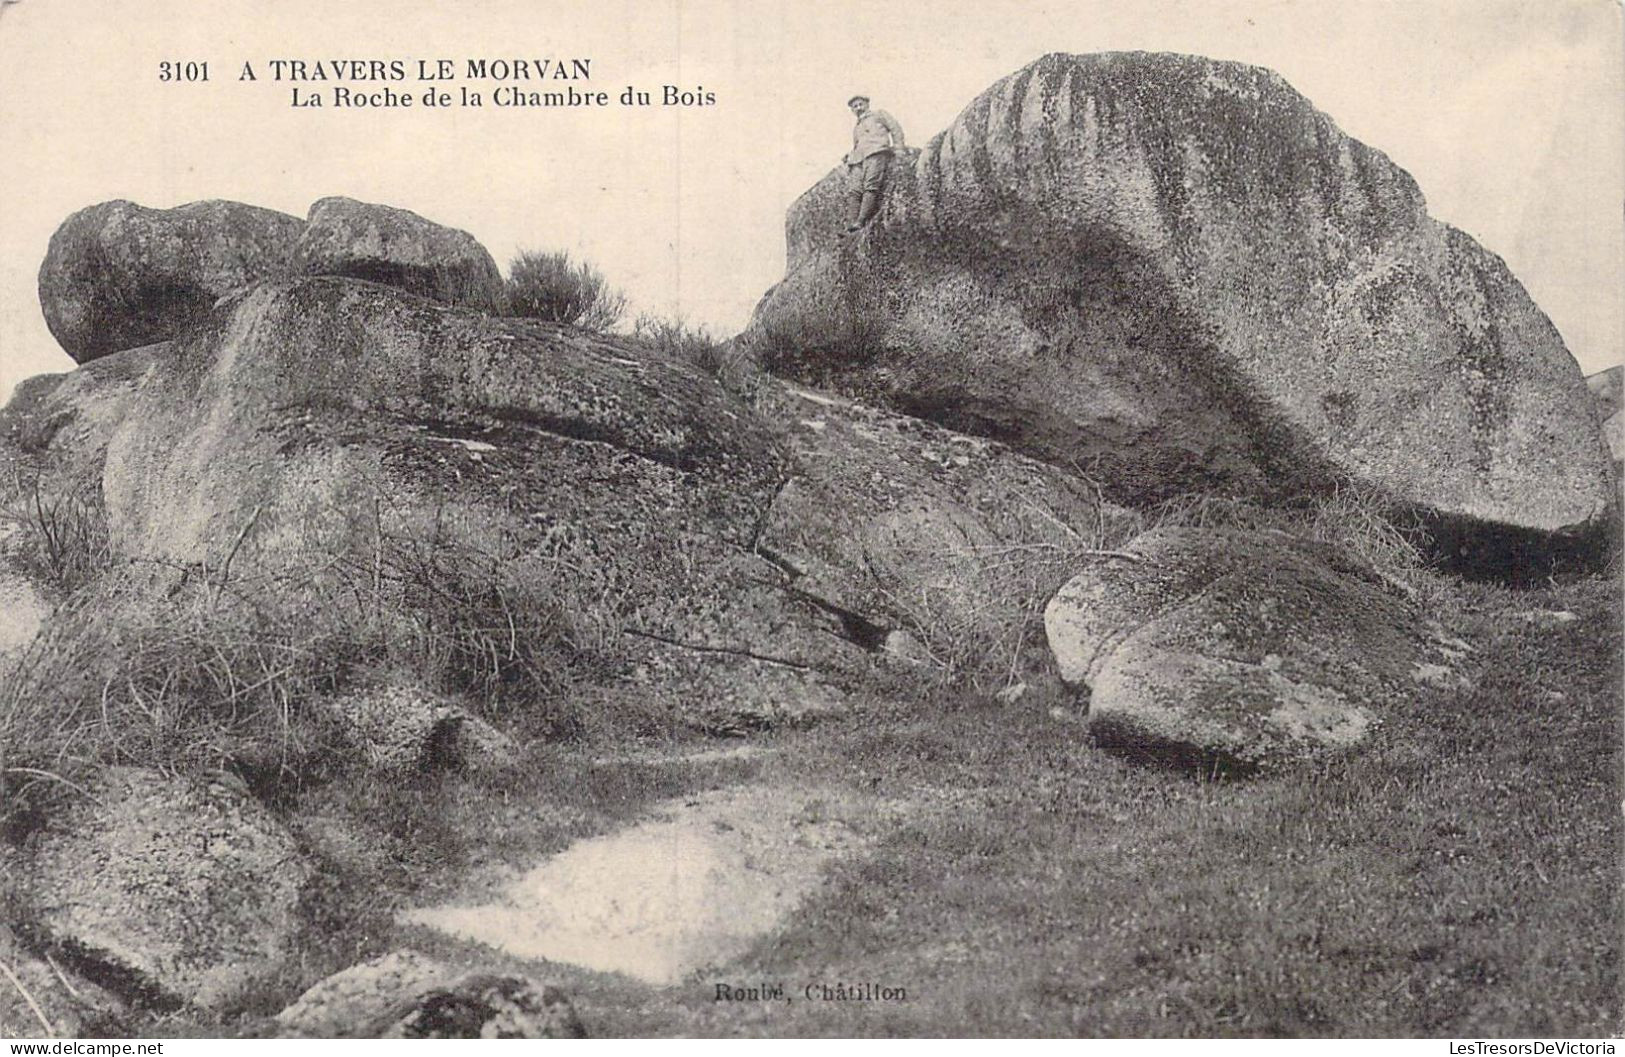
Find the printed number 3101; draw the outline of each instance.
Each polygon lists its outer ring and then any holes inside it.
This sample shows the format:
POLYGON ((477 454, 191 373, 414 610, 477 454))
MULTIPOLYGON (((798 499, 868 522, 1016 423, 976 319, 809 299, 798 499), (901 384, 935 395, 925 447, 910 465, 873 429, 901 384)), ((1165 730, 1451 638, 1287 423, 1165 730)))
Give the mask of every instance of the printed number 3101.
POLYGON ((207 82, 209 78, 208 62, 176 62, 164 61, 159 64, 159 82, 207 82))

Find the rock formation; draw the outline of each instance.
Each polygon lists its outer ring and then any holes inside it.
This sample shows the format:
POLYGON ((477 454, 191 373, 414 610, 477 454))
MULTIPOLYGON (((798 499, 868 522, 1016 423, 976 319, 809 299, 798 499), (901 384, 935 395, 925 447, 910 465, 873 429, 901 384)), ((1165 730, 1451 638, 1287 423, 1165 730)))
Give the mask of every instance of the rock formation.
POLYGON ((292 251, 291 269, 295 274, 348 276, 393 285, 435 300, 498 312, 505 303, 503 280, 492 256, 468 233, 438 225, 406 210, 362 202, 342 197, 327 197, 312 204, 305 227, 292 251))
MULTIPOLYGON (((75 213, 55 236, 39 279, 47 321, 81 368, 24 386, 0 416, 0 464, 21 482, 85 489, 107 560, 86 592, 0 537, 0 598, 27 618, 0 627, 0 673, 51 632, 80 651, 7 686, 32 719, 102 696, 105 725, 127 643, 155 634, 154 671, 198 652, 225 684, 162 685, 188 708, 252 712, 243 724, 171 723, 179 746, 148 753, 183 775, 74 757, 59 810, 30 815, 7 874, 29 960, 48 953, 135 1005, 232 1016, 267 978, 284 983, 317 904, 304 902, 318 862, 367 877, 410 838, 347 826, 349 807, 302 802, 306 761, 393 787, 442 769, 534 762, 499 725, 551 737, 599 709, 726 733, 811 721, 927 670, 996 665, 1008 709, 1075 688, 1100 741, 1158 757, 1252 770, 1360 744, 1394 693, 1452 677, 1449 654, 1390 583, 1333 549, 1279 533, 1158 528, 1103 556, 1117 506, 1198 488, 1280 500, 1351 481, 1429 519, 1440 546, 1490 547, 1494 559, 1595 542, 1614 501, 1593 411, 1556 333, 1496 258, 1427 215, 1412 181, 1263 70, 1170 55, 1049 56, 994 86, 902 167, 876 226, 844 240, 837 173, 791 209, 789 270, 739 340, 781 377, 717 376, 646 343, 500 316, 501 274, 477 241, 402 210, 325 197, 304 220, 224 201, 157 211, 115 201, 75 213), (278 658, 237 669, 208 633, 218 626, 249 640, 294 629, 278 658), (270 682, 279 738, 262 737, 249 695, 270 682)), ((311 988, 272 1029, 293 1037, 557 1037, 583 1034, 567 998, 524 977, 465 972, 406 951, 353 967, 311 988)), ((53 998, 35 1019, 99 1016, 53 998)), ((20 747, 40 755, 48 722, 20 747)))
POLYGON ((410 211, 333 196, 314 203, 307 222, 280 212, 228 201, 197 202, 161 211, 120 200, 93 205, 70 216, 53 235, 39 275, 40 300, 49 328, 65 351, 78 363, 170 339, 201 319, 221 297, 262 281, 301 275, 343 275, 393 285, 445 302, 498 312, 505 302, 502 277, 491 255, 468 233, 436 224, 410 211))
POLYGON ((1599 537, 1612 504, 1607 457, 1579 407, 1580 373, 1551 324, 1499 259, 1461 232, 1430 219, 1414 181, 1379 152, 1351 139, 1271 71, 1176 54, 1049 55, 993 85, 920 151, 899 160, 881 217, 858 237, 843 237, 843 173, 832 172, 790 207, 787 274, 761 301, 742 342, 773 371, 837 385, 964 431, 993 437, 1097 479, 1111 497, 1131 501, 1192 489, 1278 497, 1351 480, 1433 520, 1442 546, 1490 564, 1532 560, 1541 546, 1599 537))
POLYGON ((586 1034, 568 998, 556 988, 513 976, 458 972, 418 952, 401 951, 352 967, 315 984, 276 1018, 277 1033, 283 1037, 342 1038, 581 1038, 586 1034))
POLYGON ((319 277, 265 282, 225 299, 210 316, 159 348, 120 355, 116 385, 98 365, 74 373, 12 415, 15 431, 59 459, 77 458, 100 478, 112 548, 173 588, 173 570, 198 569, 217 592, 232 581, 297 586, 296 611, 331 615, 329 600, 360 597, 345 584, 364 579, 372 607, 408 615, 441 604, 421 583, 455 578, 445 565, 474 570, 488 601, 494 591, 525 605, 537 641, 611 635, 618 646, 597 676, 675 707, 766 722, 836 709, 898 628, 925 639, 981 621, 995 638, 1063 581, 1074 566, 1063 559, 1099 523, 1099 502, 1083 481, 988 442, 766 380, 753 407, 704 374, 634 344, 545 323, 499 319, 354 279, 319 277), (1040 584, 1000 579, 1001 555, 1036 547, 1056 557, 1040 584))
POLYGON ((225 1008, 282 963, 299 929, 298 903, 312 870, 281 823, 232 781, 204 782, 167 777, 146 769, 127 767, 106 770, 66 812, 51 819, 26 850, 21 866, 25 920, 40 942, 89 977, 121 995, 138 996, 157 1008, 225 1008))
POLYGON ((1383 703, 1418 680, 1449 672, 1438 644, 1428 637, 1416 612, 1369 571, 1329 548, 1277 532, 1168 528, 1145 532, 1125 546, 1125 556, 1103 559, 1066 584, 1044 612, 1047 635, 1063 680, 1088 687, 1090 729, 1106 743, 1172 761, 1250 770, 1362 743, 1379 720, 1383 703))
POLYGON ((75 362, 82 363, 120 351, 166 340, 205 314, 219 297, 253 282, 283 274, 303 224, 297 217, 225 200, 197 202, 166 210, 153 210, 122 200, 93 205, 70 216, 53 235, 39 275, 40 300, 50 331, 75 362))

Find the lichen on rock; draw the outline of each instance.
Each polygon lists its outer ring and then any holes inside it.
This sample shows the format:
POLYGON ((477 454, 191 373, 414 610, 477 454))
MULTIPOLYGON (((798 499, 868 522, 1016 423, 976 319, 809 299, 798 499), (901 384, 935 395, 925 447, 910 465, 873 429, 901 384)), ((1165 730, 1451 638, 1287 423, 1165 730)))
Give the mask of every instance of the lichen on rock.
MULTIPOLYGON (((1218 490, 1270 500, 1354 481, 1399 507, 1469 525, 1504 526, 1563 547, 1598 538, 1614 505, 1607 456, 1580 406, 1580 373, 1553 326, 1499 259, 1466 235, 1430 218, 1414 181, 1380 152, 1352 139, 1270 70, 1188 56, 1137 52, 1046 56, 991 86, 920 151, 898 157, 882 215, 863 234, 843 238, 843 173, 831 172, 790 207, 786 277, 764 296, 741 342, 774 371, 855 393, 966 432, 997 438, 1051 463, 1083 467, 1116 501, 1141 502, 1180 492, 1218 490)), ((1528 545, 1507 560, 1538 559, 1528 545)))

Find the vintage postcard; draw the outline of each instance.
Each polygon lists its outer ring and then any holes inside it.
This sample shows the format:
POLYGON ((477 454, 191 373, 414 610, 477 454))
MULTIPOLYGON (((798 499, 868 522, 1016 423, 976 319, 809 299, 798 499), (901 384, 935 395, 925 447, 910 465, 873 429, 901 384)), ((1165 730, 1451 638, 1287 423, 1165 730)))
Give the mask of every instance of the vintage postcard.
POLYGON ((1617 0, 1143 0, 464 1, 0 0, 0 1035, 15 1040, 808 1037, 1376 1038, 1544 1041, 1516 1053, 1611 1053, 1620 1026, 1621 376, 1625 345, 1625 24, 1617 0))

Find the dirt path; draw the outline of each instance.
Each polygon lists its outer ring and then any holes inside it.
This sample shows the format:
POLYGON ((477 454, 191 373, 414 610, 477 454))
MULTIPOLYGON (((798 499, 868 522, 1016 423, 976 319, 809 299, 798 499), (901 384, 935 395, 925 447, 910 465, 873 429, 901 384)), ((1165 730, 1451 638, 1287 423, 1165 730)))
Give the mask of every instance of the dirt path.
POLYGON ((50 611, 49 605, 29 582, 19 576, 6 572, 0 572, 0 659, 20 653, 37 635, 50 611))
POLYGON ((32 583, 6 564, 17 561, 15 553, 25 533, 18 525, 0 521, 0 663, 24 650, 39 632, 51 609, 50 604, 32 583))
POLYGON ((700 969, 722 965, 744 953, 758 937, 777 926, 819 884, 823 868, 836 857, 852 853, 867 841, 865 820, 874 816, 874 803, 829 789, 752 784, 716 790, 658 804, 645 820, 620 831, 577 843, 509 883, 493 903, 442 906, 408 911, 401 920, 490 945, 515 957, 563 962, 599 971, 615 971, 658 986, 674 984, 700 969))

